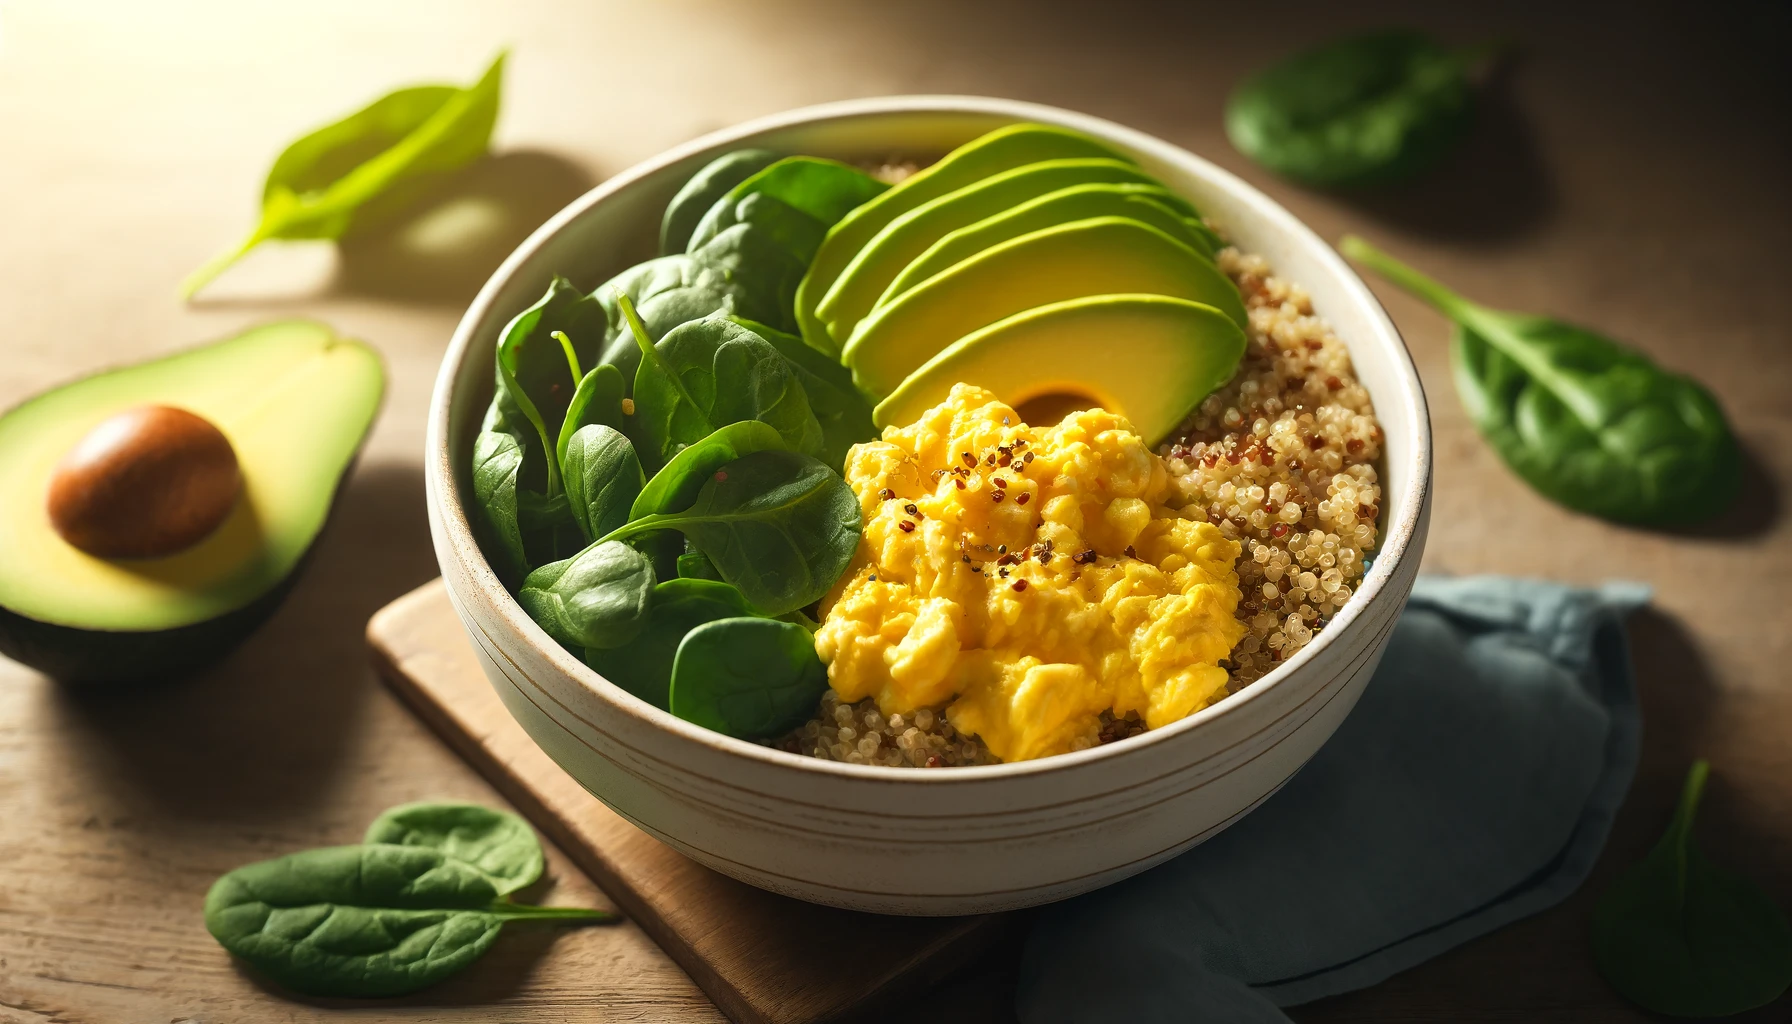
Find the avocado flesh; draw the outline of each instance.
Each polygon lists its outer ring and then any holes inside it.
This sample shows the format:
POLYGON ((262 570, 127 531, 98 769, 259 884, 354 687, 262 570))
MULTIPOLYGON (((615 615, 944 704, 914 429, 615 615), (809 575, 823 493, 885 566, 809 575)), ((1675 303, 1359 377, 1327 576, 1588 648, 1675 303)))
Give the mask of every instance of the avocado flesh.
POLYGON ((1212 260, 1220 245, 1207 227, 1174 209, 1176 197, 1161 186, 1130 184, 1086 184, 1050 192, 998 214, 948 233, 902 268, 872 308, 883 306, 927 279, 995 245, 1029 233, 1063 223, 1103 216, 1123 216, 1154 227, 1212 260))
POLYGON ((962 338, 929 360, 873 411, 879 427, 911 424, 947 397, 958 382, 986 388, 1011 407, 1058 396, 1086 399, 1083 403, 1125 416, 1141 436, 1154 445, 1168 436, 1209 393, 1232 375, 1245 348, 1245 334, 1229 315, 1207 304, 1151 294, 1111 294, 1080 298, 1030 309, 962 338))
POLYGON ((1127 293, 1158 294, 1205 303, 1223 311, 1243 330, 1248 320, 1236 286, 1202 256, 1159 230, 1126 218, 1104 217, 1077 221, 1026 234, 991 248, 916 287, 862 321, 842 355, 860 389, 877 399, 889 395, 915 370, 953 342, 995 322, 1034 307, 1092 295, 1127 293))
MULTIPOLYGON (((337 488, 377 413, 385 381, 379 360, 369 346, 337 336, 322 324, 298 321, 262 326, 222 341, 143 364, 101 373, 37 396, 0 417, 0 535, 9 539, 0 554, 0 650, 61 676, 155 675, 157 654, 148 634, 187 634, 182 647, 201 637, 217 652, 272 609, 256 607, 290 578, 324 523, 337 488), (105 560, 85 554, 65 542, 51 527, 45 504, 50 474, 61 456, 96 424, 125 409, 150 403, 176 406, 203 416, 225 433, 237 455, 244 486, 236 506, 216 531, 185 551, 150 560, 105 560), (138 665, 102 663, 121 654, 140 661, 138 665), (122 642, 108 653, 104 637, 119 634, 122 642), (217 625, 230 618, 230 628, 192 629, 217 625)), ((194 660, 204 651, 169 651, 174 660, 194 660)))
POLYGON ((833 338, 849 338, 858 322, 870 311, 891 281, 910 263, 944 235, 1013 208, 1039 196, 1075 185, 1097 183, 1150 185, 1156 182, 1134 164, 1107 158, 1041 161, 996 174, 924 203, 892 220, 853 257, 816 308, 816 315, 833 338))
POLYGON ((804 342, 832 356, 838 356, 845 339, 834 339, 815 314, 815 308, 859 250, 895 218, 924 203, 1004 170, 1046 160, 1084 158, 1128 159, 1092 138, 1069 130, 1040 124, 1020 123, 995 130, 970 141, 849 213, 831 228, 798 287, 795 297, 796 317, 804 342))

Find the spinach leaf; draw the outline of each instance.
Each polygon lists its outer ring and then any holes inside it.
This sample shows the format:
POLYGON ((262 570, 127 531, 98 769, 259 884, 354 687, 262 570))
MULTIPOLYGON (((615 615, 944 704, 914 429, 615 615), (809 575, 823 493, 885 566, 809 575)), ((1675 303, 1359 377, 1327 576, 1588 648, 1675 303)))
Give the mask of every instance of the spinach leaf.
MULTIPOLYGON (((596 364, 608 323, 601 302, 576 290, 565 278, 555 277, 542 299, 515 317, 503 330, 496 351, 498 386, 496 399, 508 422, 518 422, 509 410, 515 408, 534 429, 536 441, 523 437, 525 445, 539 444, 546 467, 545 494, 551 496, 559 492, 556 452, 563 422, 585 376, 582 366, 596 364)), ((594 389, 602 384, 602 378, 593 382, 594 389)))
POLYGON ((574 394, 559 430, 556 452, 558 461, 565 462, 566 448, 573 434, 585 426, 600 424, 622 431, 626 423, 622 402, 627 393, 627 386, 619 369, 612 364, 600 364, 585 375, 574 394))
POLYGON ((654 589, 652 613, 646 628, 633 642, 615 649, 586 649, 585 662, 612 682, 661 709, 669 709, 668 698, 675 656, 685 635, 697 626, 720 619, 753 615, 753 610, 739 590, 727 583, 706 579, 678 578, 659 583, 654 589))
POLYGON ((182 283, 181 296, 189 298, 261 242, 271 239, 337 239, 369 219, 367 215, 376 205, 391 213, 416 197, 426 177, 463 166, 486 152, 499 109, 504 53, 500 53, 478 82, 469 87, 425 86, 397 90, 342 120, 311 133, 291 144, 276 160, 265 181, 260 222, 241 244, 207 262, 182 283))
POLYGON ((735 224, 782 220, 784 225, 791 225, 793 219, 782 211, 799 216, 817 227, 812 244, 792 250, 806 266, 829 227, 855 208, 886 190, 890 186, 849 165, 821 158, 795 156, 779 160, 739 183, 711 206, 693 232, 686 249, 695 251, 735 224))
POLYGON ((679 325, 652 346, 625 299, 623 308, 644 354, 636 377, 634 435, 647 462, 660 467, 684 447, 712 434, 718 427, 746 420, 758 420, 775 428, 788 448, 810 454, 822 451, 823 434, 795 370, 766 340, 724 317, 712 317, 679 325))
POLYGON ((593 424, 579 429, 569 441, 562 464, 564 483, 568 503, 586 541, 596 540, 625 523, 645 481, 632 445, 618 430, 604 424, 593 424))
POLYGON ((812 715, 827 685, 827 672, 816 654, 810 633, 799 624, 758 617, 723 618, 694 628, 681 640, 673 663, 668 708, 677 717, 727 735, 748 739, 774 736, 796 726, 812 715))
POLYGON ((722 577, 712 561, 700 551, 691 549, 678 556, 676 565, 677 578, 684 579, 721 581, 722 577))
POLYGON ((660 239, 660 251, 662 255, 684 252, 695 228, 712 206, 736 186, 779 159, 777 154, 765 149, 742 149, 725 154, 712 160, 691 177, 674 197, 663 215, 660 239))
POLYGON ((795 369, 822 432, 821 458, 833 468, 842 468, 847 454, 853 445, 879 437, 879 433, 873 422, 871 405, 853 384, 850 370, 809 345, 798 336, 738 317, 730 317, 737 323, 751 330, 772 345, 795 369))
POLYGON ((531 827, 520 816, 471 803, 449 802, 416 802, 388 809, 370 824, 362 841, 366 844, 384 844, 432 848, 478 869, 491 879, 497 892, 502 896, 528 887, 542 876, 544 861, 541 847, 531 827))
POLYGON ((1407 178, 1433 164, 1463 137, 1473 118, 1473 95, 1467 71, 1486 54, 1484 50, 1449 51, 1423 35, 1408 31, 1388 31, 1344 40, 1300 54, 1243 82, 1227 100, 1225 129, 1235 148, 1273 171, 1308 184, 1325 187, 1356 187, 1407 178))
POLYGON ((587 544, 564 490, 551 496, 520 487, 517 493, 518 520, 529 566, 540 566, 572 556, 582 550, 587 544))
POLYGON ((1595 909, 1592 926, 1593 951, 1601 973, 1619 992, 1648 1010, 1676 1016, 1709 1017, 1730 1015, 1773 1002, 1792 985, 1792 924, 1760 887, 1707 861, 1692 841, 1693 822, 1710 767, 1701 759, 1690 769, 1672 824, 1648 856, 1617 879, 1602 896, 1595 909))
POLYGON ((701 488, 722 467, 751 452, 786 448, 781 435, 769 425, 757 420, 744 420, 724 426, 678 452, 643 488, 629 512, 629 519, 684 510, 695 501, 701 488))
POLYGON ((480 512, 479 520, 486 543, 481 546, 493 559, 495 571, 510 587, 528 573, 528 562, 518 517, 518 475, 523 463, 523 449, 513 435, 499 430, 483 430, 476 438, 473 451, 472 478, 476 505, 480 512))
POLYGON ((519 603, 536 623, 558 642, 572 649, 617 647, 632 641, 646 625, 656 576, 649 557, 614 538, 594 543, 573 557, 542 566, 531 573, 516 596, 519 603))
POLYGON ((1541 493, 1573 509, 1621 522, 1655 526, 1691 523, 1720 513, 1736 495, 1741 483, 1741 454, 1716 399, 1694 380, 1661 369, 1639 353, 1591 331, 1543 317, 1500 312, 1474 304, 1352 235, 1341 242, 1341 250, 1453 319, 1452 363, 1459 394, 1473 421, 1510 467, 1541 493))
POLYGON ((205 897, 204 918, 208 931, 229 951, 289 989, 313 995, 366 997, 400 995, 431 985, 463 969, 487 950, 506 922, 527 920, 612 921, 616 915, 597 910, 527 906, 504 901, 490 874, 429 846, 371 844, 316 849, 241 867, 219 878, 205 897))
POLYGON ((635 519, 609 535, 610 541, 673 528, 711 559, 724 579, 739 588, 756 610, 767 615, 780 615, 819 601, 845 569, 858 544, 863 524, 857 498, 841 477, 818 460, 796 452, 771 450, 751 453, 722 467, 703 484, 693 505, 680 512, 650 515, 635 519))

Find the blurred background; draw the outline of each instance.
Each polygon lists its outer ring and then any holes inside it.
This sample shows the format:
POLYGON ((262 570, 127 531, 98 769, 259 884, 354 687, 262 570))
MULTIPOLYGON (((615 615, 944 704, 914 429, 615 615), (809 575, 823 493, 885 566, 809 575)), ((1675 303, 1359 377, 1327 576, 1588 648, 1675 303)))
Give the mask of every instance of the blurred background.
MULTIPOLYGON (((1607 858, 1626 862, 1648 846, 1694 753, 1745 761, 1776 786, 1715 783, 1706 825, 1735 865, 1792 897, 1792 702, 1791 542, 1782 497, 1792 473, 1792 370, 1784 306, 1792 229, 1792 4, 1768 0, 1690 4, 1142 3, 761 0, 633 2, 317 0, 307 3, 0 0, 0 407, 105 365, 137 361, 277 316, 315 316, 380 348, 390 373, 386 408, 307 575, 280 614, 219 668, 173 691, 100 697, 61 690, 22 668, 0 661, 0 1017, 5 1020, 301 1020, 328 1012, 277 998, 234 969, 199 927, 198 897, 221 870, 295 847, 351 839, 378 808, 423 796, 495 798, 372 680, 361 643, 368 614, 436 574, 422 508, 423 414, 442 347, 485 276, 542 220, 611 173, 709 130, 798 105, 890 93, 982 93, 1070 107, 1154 133, 1245 177, 1330 239, 1354 230, 1482 302, 1586 322, 1705 382, 1722 400, 1751 460, 1744 501, 1722 521, 1679 535, 1617 528, 1552 506, 1508 472, 1467 421, 1450 385, 1444 320, 1379 284, 1428 386, 1439 454, 1429 569, 1529 574, 1580 582, 1627 576, 1658 588, 1636 643, 1650 733, 1643 771, 1607 858), (1385 26, 1417 26, 1454 45, 1507 40, 1511 48, 1482 85, 1480 119, 1467 143, 1431 173, 1405 186, 1343 196, 1304 189, 1256 167, 1227 143, 1220 117, 1230 87, 1271 62, 1337 36, 1385 26), (511 50, 493 154, 460 173, 416 215, 343 243, 266 244, 187 306, 174 297, 182 277, 252 226, 267 165, 288 141, 404 83, 471 81, 502 47, 511 50)), ((1295 1012, 1298 1020, 1640 1020, 1592 975, 1584 948, 1584 904, 1570 903, 1370 991, 1295 1012)), ((637 931, 521 937, 397 1016, 489 1020, 496 1002, 535 1019, 718 1020, 706 999, 637 931)), ((1003 1005, 999 963, 960 992, 976 1015, 1003 1005)), ((557 902, 602 899, 562 859, 557 902)))

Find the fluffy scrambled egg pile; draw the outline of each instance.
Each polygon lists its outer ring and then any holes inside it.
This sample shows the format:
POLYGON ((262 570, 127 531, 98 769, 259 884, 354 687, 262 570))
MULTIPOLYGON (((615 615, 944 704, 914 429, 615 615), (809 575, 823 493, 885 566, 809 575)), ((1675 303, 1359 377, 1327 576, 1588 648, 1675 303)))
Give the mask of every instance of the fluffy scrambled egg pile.
POLYGON ((1234 565, 1241 549, 1210 524, 1179 518, 1162 504, 1170 489, 1166 468, 1124 418, 1098 409, 1072 413, 1055 427, 1033 428, 988 392, 962 383, 919 421, 852 449, 844 475, 861 501, 866 527, 854 562, 823 604, 824 620, 815 640, 833 688, 844 702, 873 697, 885 715, 941 707, 957 731, 979 735, 995 755, 1010 762, 1064 752, 1094 742, 1104 709, 1119 717, 1135 710, 1151 729, 1176 721, 1224 696, 1228 673, 1218 666, 1245 631, 1234 615, 1240 596, 1234 565))

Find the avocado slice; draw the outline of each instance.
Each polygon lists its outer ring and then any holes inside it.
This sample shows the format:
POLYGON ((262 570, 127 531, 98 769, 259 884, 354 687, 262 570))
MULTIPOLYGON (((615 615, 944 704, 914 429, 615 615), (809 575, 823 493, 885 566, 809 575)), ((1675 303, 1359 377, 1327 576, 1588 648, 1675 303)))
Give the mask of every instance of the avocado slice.
POLYGON ((872 307, 884 306, 919 283, 996 244, 1058 224, 1102 216, 1126 216, 1160 230, 1212 260, 1223 243, 1204 224, 1174 210, 1176 196, 1158 185, 1096 183, 1080 185, 1051 192, 945 235, 903 268, 872 307))
POLYGON ((0 652, 58 678, 93 681, 158 678, 190 672, 220 657, 274 611, 324 522, 338 487, 375 418, 385 383, 376 352, 313 321, 289 321, 260 326, 233 337, 157 360, 101 373, 38 395, 0 416, 0 610, 0 652), (185 548, 158 557, 108 558, 88 554, 67 541, 52 522, 46 498, 65 458, 100 425, 146 405, 183 410, 209 422, 228 439, 240 473, 240 491, 217 527, 185 548))
POLYGON ((795 315, 804 342, 832 356, 838 356, 845 338, 833 338, 815 314, 816 307, 857 252, 896 217, 928 201, 1005 170, 1046 160, 1078 158, 1128 159, 1088 136, 1062 128, 1032 123, 1021 123, 1003 127, 970 141, 847 214, 828 233, 795 293, 795 315))
MULTIPOLYGON (((895 218, 872 238, 852 259, 817 306, 816 315, 833 338, 850 338, 853 328, 870 311, 893 278, 914 259, 945 234, 1003 212, 1038 196, 1077 184, 1106 183, 1156 184, 1155 180, 1133 164, 1108 157, 1042 161, 998 173, 927 202, 895 218)), ((1195 216, 1193 208, 1182 202, 1184 215, 1195 216)))
POLYGON ((1142 222, 1120 217, 1098 217, 1054 226, 996 245, 919 285, 863 320, 843 352, 843 361, 852 369, 856 386, 877 399, 892 393, 909 375, 946 346, 986 326, 1033 307, 1090 295, 1121 293, 1159 294, 1206 303, 1223 311, 1243 330, 1248 321, 1237 287, 1196 251, 1142 222))
POLYGON ((1228 314, 1207 304, 1153 294, 1107 294, 1079 298, 1029 309, 958 340, 913 373, 873 411, 879 427, 910 424, 947 397, 953 385, 963 382, 986 388, 1038 427, 1044 417, 1030 410, 1051 409, 1054 416, 1074 408, 1100 407, 1128 418, 1137 432, 1153 445, 1166 438, 1213 389, 1232 377, 1245 348, 1245 334, 1228 314))

